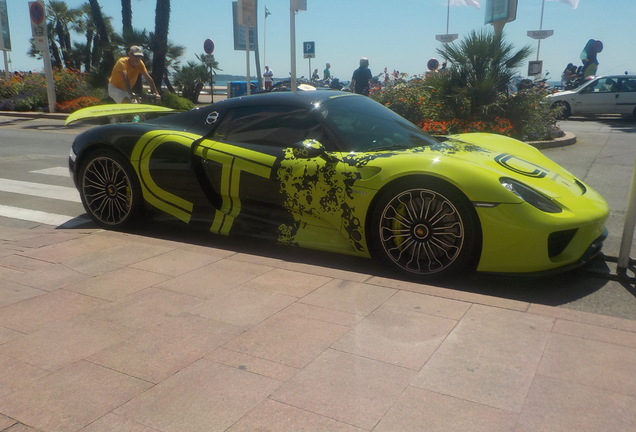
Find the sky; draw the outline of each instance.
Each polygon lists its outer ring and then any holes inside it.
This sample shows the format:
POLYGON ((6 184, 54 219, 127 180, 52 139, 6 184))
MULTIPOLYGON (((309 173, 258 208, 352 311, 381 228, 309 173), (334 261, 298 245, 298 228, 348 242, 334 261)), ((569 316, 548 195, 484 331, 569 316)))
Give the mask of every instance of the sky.
MULTIPOLYGON (((413 75, 426 73, 428 59, 441 57, 436 51, 443 46, 434 36, 448 33, 460 35, 457 43, 473 31, 492 30, 492 24, 484 25, 486 0, 472 0, 481 4, 481 9, 471 6, 448 6, 448 0, 307 0, 307 9, 294 15, 297 76, 308 76, 313 69, 323 70, 326 62, 330 62, 332 76, 349 80, 361 57, 369 57, 371 73, 378 75, 385 68, 413 75), (315 43, 315 59, 303 59, 303 44, 307 40, 315 43)), ((581 51, 589 39, 601 40, 605 49, 598 55, 598 75, 636 73, 636 45, 633 40, 636 6, 636 0, 581 0, 575 10, 565 0, 518 0, 517 19, 505 25, 504 36, 516 49, 528 45, 532 50, 530 60, 542 60, 544 74, 549 72, 549 80, 558 81, 565 66, 570 62, 579 65, 581 51), (539 42, 527 36, 527 32, 540 29, 554 31, 554 35, 539 42)), ((173 0, 168 40, 186 48, 186 54, 182 61, 196 60, 195 54, 202 54, 204 41, 211 38, 215 45, 214 54, 222 73, 246 76, 248 65, 245 51, 235 51, 233 41, 232 0, 173 0)), ((262 69, 268 64, 277 78, 288 77, 291 70, 291 21, 288 0, 258 0, 258 27, 262 69), (265 20, 265 6, 271 14, 265 20)), ((43 62, 27 56, 31 34, 28 0, 7 0, 12 50, 9 54, 9 71, 43 71, 43 62)), ((154 30, 155 0, 132 0, 133 28, 154 30)), ((121 31, 121 2, 117 0, 100 0, 104 14, 112 17, 116 31, 121 31)), ((257 74, 253 53, 249 62, 251 76, 257 74)), ((78 7, 86 0, 67 0, 68 7, 78 7)), ((527 63, 518 72, 527 76, 527 63)), ((82 41, 81 35, 73 35, 74 41, 82 41)), ((0 57, 0 69, 4 69, 4 62, 0 57)))

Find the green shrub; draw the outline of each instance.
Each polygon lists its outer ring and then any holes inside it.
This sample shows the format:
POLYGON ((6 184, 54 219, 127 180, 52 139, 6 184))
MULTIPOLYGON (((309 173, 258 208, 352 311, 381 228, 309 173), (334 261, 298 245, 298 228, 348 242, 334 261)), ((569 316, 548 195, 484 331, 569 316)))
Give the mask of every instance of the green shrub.
MULTIPOLYGON (((48 96, 45 76, 41 74, 27 74, 20 76, 14 76, 8 81, 0 79, 0 98, 3 107, 12 107, 12 110, 23 111, 40 111, 48 106, 48 96)), ((105 91, 92 88, 87 81, 88 75, 71 69, 54 69, 53 76, 57 103, 62 103, 80 100, 80 105, 89 100, 105 98, 105 91)))
POLYGON ((522 90, 512 95, 501 95, 500 100, 500 106, 502 111, 515 127, 515 137, 525 141, 551 140, 563 134, 556 125, 557 119, 557 112, 551 109, 550 104, 546 97, 548 93, 545 89, 538 87, 531 88, 522 90))
POLYGON ((15 85, 16 78, 12 78, 9 80, 7 80, 0 78, 0 99, 11 99, 18 95, 15 85))
POLYGON ((87 83, 87 74, 71 69, 54 69, 54 78, 56 98, 57 103, 71 101, 83 97, 97 97, 94 89, 87 83))
POLYGON ((430 74, 424 78, 418 77, 406 82, 387 87, 371 94, 373 98, 424 129, 433 133, 446 134, 474 131, 483 131, 503 134, 527 141, 551 139, 561 133, 556 124, 556 114, 546 101, 547 90, 539 87, 531 87, 508 95, 508 85, 516 70, 529 53, 528 47, 517 50, 501 37, 485 31, 481 33, 473 32, 465 41, 448 45, 438 53, 449 60, 450 66, 442 72, 430 74))
POLYGON ((162 92, 161 97, 161 105, 171 108, 185 111, 193 109, 196 106, 193 102, 185 98, 181 97, 174 93, 168 92, 162 92))
POLYGON ((403 117, 416 124, 424 118, 429 117, 431 93, 431 89, 425 85, 421 79, 417 78, 407 83, 406 82, 386 87, 379 91, 374 91, 371 95, 372 98, 386 106, 403 117))

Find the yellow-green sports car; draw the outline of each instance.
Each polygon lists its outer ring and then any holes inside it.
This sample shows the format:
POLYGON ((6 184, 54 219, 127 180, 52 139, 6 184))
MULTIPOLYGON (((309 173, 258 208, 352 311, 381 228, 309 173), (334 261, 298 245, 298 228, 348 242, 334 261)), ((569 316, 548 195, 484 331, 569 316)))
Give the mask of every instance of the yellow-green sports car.
POLYGON ((604 226, 609 207, 597 192, 534 148, 516 140, 495 134, 473 133, 440 138, 430 136, 389 109, 362 95, 325 91, 268 93, 230 99, 204 107, 143 122, 97 126, 77 136, 72 146, 69 167, 87 213, 101 227, 122 229, 157 211, 188 224, 202 226, 211 233, 229 235, 238 234, 270 239, 279 243, 379 259, 403 271, 426 277, 461 274, 468 271, 518 273, 544 272, 578 266, 599 252, 606 233, 604 226))

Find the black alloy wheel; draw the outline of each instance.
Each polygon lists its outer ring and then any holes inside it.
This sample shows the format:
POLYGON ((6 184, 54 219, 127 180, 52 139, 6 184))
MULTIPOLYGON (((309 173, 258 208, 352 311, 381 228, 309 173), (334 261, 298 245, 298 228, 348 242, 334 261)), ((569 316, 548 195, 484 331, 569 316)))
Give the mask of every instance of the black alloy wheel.
POLYGON ((89 155, 82 167, 79 176, 80 194, 82 202, 88 214, 98 225, 108 228, 128 228, 138 221, 142 212, 142 198, 138 180, 130 163, 117 153, 107 150, 99 150, 89 155))
POLYGON ((448 276, 472 270, 476 263, 481 243, 481 233, 476 212, 470 202, 457 190, 441 181, 434 179, 415 185, 392 187, 380 197, 372 218, 372 243, 376 254, 395 267, 413 274, 424 276, 448 276))

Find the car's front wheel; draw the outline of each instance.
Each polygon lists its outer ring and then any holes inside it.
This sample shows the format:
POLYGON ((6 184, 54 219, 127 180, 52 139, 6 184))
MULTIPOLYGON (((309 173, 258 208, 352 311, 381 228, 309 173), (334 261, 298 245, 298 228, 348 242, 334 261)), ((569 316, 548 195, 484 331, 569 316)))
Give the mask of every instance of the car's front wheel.
POLYGON ((80 168, 78 181, 80 196, 85 209, 91 218, 99 225, 106 228, 116 228, 120 229, 129 228, 140 219, 143 208, 142 195, 139 183, 130 162, 117 153, 109 150, 99 150, 90 154, 80 168))
POLYGON ((398 184, 384 191, 379 198, 372 214, 370 230, 374 254, 398 269, 422 276, 442 276, 457 275, 474 269, 481 245, 481 230, 474 207, 460 191, 440 180, 430 180, 398 184))
POLYGON ((559 111, 557 117, 561 119, 567 119, 571 114, 571 108, 570 106, 567 102, 561 101, 554 103, 552 107, 554 109, 558 109, 559 111))

